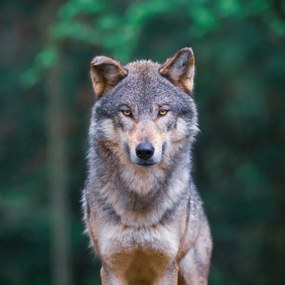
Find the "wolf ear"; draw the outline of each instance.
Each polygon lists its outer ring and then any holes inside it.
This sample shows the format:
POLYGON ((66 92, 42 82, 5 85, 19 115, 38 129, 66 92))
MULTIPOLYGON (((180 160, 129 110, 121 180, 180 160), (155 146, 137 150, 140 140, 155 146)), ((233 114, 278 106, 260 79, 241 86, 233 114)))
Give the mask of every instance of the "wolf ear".
POLYGON ((159 71, 161 75, 165 77, 169 80, 176 86, 180 88, 187 93, 191 93, 193 90, 194 83, 195 61, 194 54, 191 48, 183 48, 177 52, 174 56, 166 60, 166 62, 160 67, 159 71))
POLYGON ((119 61, 105 56, 97 56, 92 60, 91 65, 91 75, 93 87, 97 97, 101 97, 107 92, 111 90, 115 85, 127 75, 127 70, 121 65, 119 61))

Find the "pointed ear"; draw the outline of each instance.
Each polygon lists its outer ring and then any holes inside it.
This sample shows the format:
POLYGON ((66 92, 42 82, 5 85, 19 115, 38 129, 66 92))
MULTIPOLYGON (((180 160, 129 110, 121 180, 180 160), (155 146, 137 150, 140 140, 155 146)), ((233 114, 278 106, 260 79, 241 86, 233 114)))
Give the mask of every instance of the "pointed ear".
POLYGON ((179 51, 172 57, 166 60, 166 62, 160 67, 159 71, 161 75, 165 77, 169 80, 176 86, 180 88, 187 93, 191 93, 193 90, 194 83, 195 63, 194 54, 191 48, 184 48, 179 51))
POLYGON ((97 98, 102 96, 109 91, 124 78, 127 74, 127 70, 121 65, 119 61, 105 56, 97 56, 92 60, 91 65, 91 77, 94 90, 96 94, 97 98))

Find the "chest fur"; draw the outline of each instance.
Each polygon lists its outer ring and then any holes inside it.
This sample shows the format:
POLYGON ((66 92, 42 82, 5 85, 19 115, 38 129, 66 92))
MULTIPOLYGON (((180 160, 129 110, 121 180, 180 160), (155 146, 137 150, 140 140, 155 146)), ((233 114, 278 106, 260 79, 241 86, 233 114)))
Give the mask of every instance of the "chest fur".
POLYGON ((178 224, 174 225, 174 224, 165 226, 161 225, 158 225, 151 227, 133 228, 120 225, 105 225, 97 232, 97 242, 99 254, 104 260, 108 260, 109 266, 116 265, 116 269, 120 263, 121 267, 125 267, 124 271, 135 261, 140 261, 144 260, 144 264, 154 263, 153 267, 158 266, 162 268, 168 266, 171 261, 175 259, 179 251, 180 239, 178 224))

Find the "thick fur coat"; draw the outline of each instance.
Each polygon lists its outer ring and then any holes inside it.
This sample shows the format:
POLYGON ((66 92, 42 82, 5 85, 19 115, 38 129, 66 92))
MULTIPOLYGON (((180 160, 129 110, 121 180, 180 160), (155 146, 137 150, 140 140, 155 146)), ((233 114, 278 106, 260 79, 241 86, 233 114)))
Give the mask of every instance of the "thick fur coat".
POLYGON ((89 133, 88 174, 83 195, 84 220, 92 244, 102 263, 101 274, 102 284, 107 285, 184 285, 201 285, 207 283, 212 247, 211 235, 201 200, 194 185, 191 174, 191 146, 198 131, 197 122, 197 111, 193 96, 194 68, 194 56, 191 48, 183 48, 161 65, 150 61, 136 61, 124 66, 117 60, 103 56, 95 57, 91 64, 91 72, 92 82, 97 98, 92 111, 89 133))

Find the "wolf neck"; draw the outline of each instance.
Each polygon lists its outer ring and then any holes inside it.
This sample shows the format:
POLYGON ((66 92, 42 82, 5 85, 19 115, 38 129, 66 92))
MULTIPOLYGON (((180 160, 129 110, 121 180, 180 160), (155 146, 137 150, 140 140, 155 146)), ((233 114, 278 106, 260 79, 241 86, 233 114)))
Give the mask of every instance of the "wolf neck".
POLYGON ((118 160, 110 159, 113 164, 110 168, 110 161, 101 159, 101 166, 105 166, 105 172, 103 180, 97 176, 97 181, 101 181, 97 187, 95 194, 105 198, 106 202, 120 218, 122 223, 128 226, 133 226, 137 227, 154 225, 162 221, 169 211, 174 211, 178 204, 185 196, 185 192, 188 192, 191 184, 190 169, 190 154, 187 153, 187 158, 176 157, 171 165, 158 165, 148 169, 144 169, 134 165, 129 162, 123 165, 118 160))

